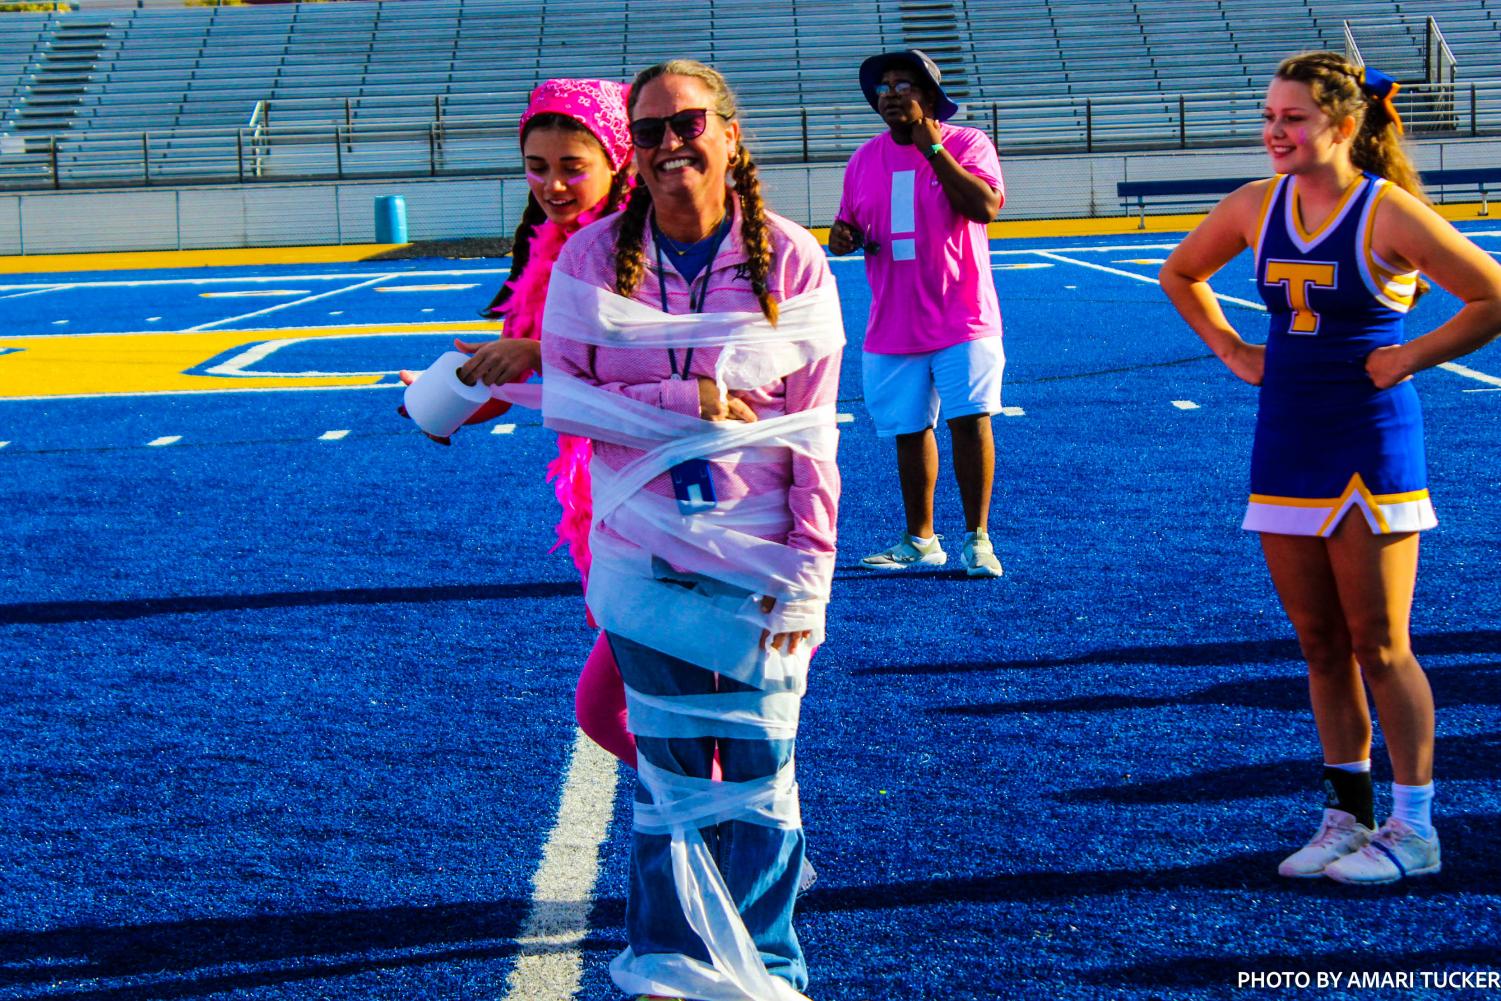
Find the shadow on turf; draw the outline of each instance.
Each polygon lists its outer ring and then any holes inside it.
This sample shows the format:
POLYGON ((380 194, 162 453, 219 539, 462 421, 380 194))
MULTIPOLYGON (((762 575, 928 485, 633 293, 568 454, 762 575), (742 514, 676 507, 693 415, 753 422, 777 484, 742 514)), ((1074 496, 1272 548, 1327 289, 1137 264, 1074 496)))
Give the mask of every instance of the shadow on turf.
MULTIPOLYGON (((1305 788, 1311 792, 1317 788, 1320 773, 1317 759, 1287 759, 1173 777, 1156 782, 1106 786, 1060 793, 1058 798, 1067 801, 1125 804, 1164 804, 1235 800, 1284 795, 1305 788)), ((1463 736, 1442 736, 1437 739, 1435 751, 1436 771, 1440 782, 1468 780, 1487 783, 1494 779, 1496 761, 1501 759, 1501 734, 1492 733, 1463 736)), ((1384 750, 1378 745, 1373 750, 1373 758, 1384 759, 1384 750)))
POLYGON ((969 579, 962 565, 956 561, 955 565, 947 565, 924 569, 903 568, 899 570, 868 566, 858 562, 839 567, 834 575, 833 580, 837 582, 848 582, 882 580, 896 580, 909 581, 919 579, 969 579))
POLYGON ((151 616, 286 608, 540 598, 580 596, 583 592, 578 581, 482 585, 370 588, 131 599, 111 601, 62 601, 0 605, 0 624, 48 624, 137 619, 151 616))
MULTIPOLYGON (((182 998, 271 985, 432 964, 497 959, 519 952, 514 940, 530 902, 509 899, 485 902, 328 913, 202 919, 124 927, 85 927, 36 932, 0 932, 0 986, 30 984, 95 988, 65 995, 71 999, 111 999, 117 1001, 182 998), (138 980, 105 989, 98 980, 138 980)), ((572 916, 573 904, 561 904, 572 916)))
MULTIPOLYGON (((933 713, 967 716, 1000 716, 1016 713, 1101 712, 1188 706, 1229 706, 1288 711, 1308 710, 1309 704, 1307 683, 1302 675, 1291 677, 1271 677, 1232 681, 1191 692, 1147 695, 1108 694, 997 703, 984 703, 934 708, 933 713)), ((1501 666, 1487 665, 1482 667, 1467 666, 1430 671, 1429 676, 1439 706, 1469 705, 1501 706, 1501 666)))
POLYGON ((1445 853, 1445 867, 1440 873, 1385 887, 1347 887, 1327 879, 1291 880, 1277 876, 1276 865, 1287 850, 1224 856, 1198 865, 1166 868, 1143 862, 1143 868, 1069 872, 1022 871, 936 880, 854 886, 820 886, 798 902, 799 912, 885 911, 895 908, 983 902, 1035 902, 1082 897, 1101 897, 1145 891, 1253 891, 1259 895, 1273 894, 1360 900, 1363 907, 1380 898, 1490 894, 1501 892, 1501 856, 1494 851, 1494 832, 1501 814, 1465 814, 1437 818, 1445 853))
MULTIPOLYGON (((1200 667, 1284 662, 1301 663, 1302 657, 1295 639, 1284 639, 1105 648, 1069 656, 942 664, 901 664, 870 666, 852 670, 853 675, 916 675, 978 673, 992 671, 1048 669, 1073 666, 1121 666, 1137 664, 1200 667)), ((1412 639, 1419 657, 1465 654, 1493 654, 1501 645, 1501 630, 1472 630, 1423 634, 1412 639)))

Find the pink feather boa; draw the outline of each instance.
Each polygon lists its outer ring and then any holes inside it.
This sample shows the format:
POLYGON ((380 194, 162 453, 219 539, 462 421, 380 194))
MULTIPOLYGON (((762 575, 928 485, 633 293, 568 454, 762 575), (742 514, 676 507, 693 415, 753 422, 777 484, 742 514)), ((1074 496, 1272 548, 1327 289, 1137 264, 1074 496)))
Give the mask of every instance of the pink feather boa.
MULTIPOLYGON (((502 336, 540 340, 542 317, 547 289, 554 263, 571 233, 609 213, 602 201, 598 206, 581 214, 576 223, 565 228, 549 220, 535 228, 531 241, 528 263, 521 274, 511 281, 512 295, 506 306, 502 336)), ((592 505, 589 463, 592 456, 592 444, 588 438, 559 434, 559 454, 547 467, 546 480, 554 485, 555 493, 562 508, 562 516, 555 529, 558 540, 552 551, 565 544, 587 587, 590 562, 589 537, 592 520, 592 505)))

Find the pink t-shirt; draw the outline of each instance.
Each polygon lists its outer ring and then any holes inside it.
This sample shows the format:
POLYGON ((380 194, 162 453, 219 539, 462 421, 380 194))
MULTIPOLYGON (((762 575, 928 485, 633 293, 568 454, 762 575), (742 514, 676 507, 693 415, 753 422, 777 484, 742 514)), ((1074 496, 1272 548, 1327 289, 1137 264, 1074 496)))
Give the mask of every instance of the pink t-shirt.
MULTIPOLYGON (((879 354, 927 353, 980 338, 1002 335, 1000 310, 991 271, 986 225, 961 216, 950 204, 933 169, 917 146, 897 144, 887 131, 858 148, 846 168, 838 218, 854 224, 878 250, 865 253, 867 276, 873 293, 863 350, 879 354)), ((1004 188, 997 151, 981 130, 944 124, 939 127, 943 146, 966 170, 989 183, 1004 198, 1004 188)))

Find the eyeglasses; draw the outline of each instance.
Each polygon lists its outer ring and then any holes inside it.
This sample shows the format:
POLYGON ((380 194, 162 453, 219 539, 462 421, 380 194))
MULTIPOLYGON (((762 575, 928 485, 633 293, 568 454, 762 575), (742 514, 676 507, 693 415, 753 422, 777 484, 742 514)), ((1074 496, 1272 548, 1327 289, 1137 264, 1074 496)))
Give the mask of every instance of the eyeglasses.
POLYGON ((893 84, 879 83, 873 88, 875 95, 879 97, 893 92, 901 96, 908 96, 916 89, 916 85, 908 81, 899 81, 893 84))
MULTIPOLYGON (((658 148, 666 138, 666 129, 670 126, 673 132, 683 141, 690 141, 702 135, 706 128, 709 111, 705 109, 687 109, 666 117, 643 117, 630 122, 630 133, 635 146, 644 149, 658 148)), ((729 120, 729 116, 715 112, 720 117, 729 120)))

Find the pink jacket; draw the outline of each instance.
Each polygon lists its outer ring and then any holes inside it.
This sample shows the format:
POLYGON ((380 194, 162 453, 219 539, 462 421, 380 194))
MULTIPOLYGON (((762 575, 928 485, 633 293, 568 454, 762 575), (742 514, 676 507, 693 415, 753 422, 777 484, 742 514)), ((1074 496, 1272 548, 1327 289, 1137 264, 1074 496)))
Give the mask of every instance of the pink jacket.
MULTIPOLYGON (((837 465, 774 449, 733 460, 713 459, 711 477, 719 501, 785 491, 792 525, 789 533, 768 538, 806 552, 831 553, 835 550, 839 476, 837 465)), ((713 377, 720 348, 695 350, 685 379, 673 379, 668 351, 593 347, 576 342, 543 338, 543 374, 556 370, 640 402, 692 416, 700 414, 696 376, 713 377)), ((788 220, 767 212, 773 243, 773 262, 768 283, 778 302, 833 281, 825 255, 810 233, 788 220)), ((841 353, 836 352, 778 381, 742 395, 759 417, 773 417, 836 402, 841 353)), ((568 241, 554 268, 595 286, 613 290, 615 281, 615 240, 621 217, 616 215, 583 228, 568 241)), ((742 268, 746 261, 738 216, 708 271, 704 312, 760 311, 760 307, 742 268)), ((689 313, 690 286, 670 264, 659 277, 650 227, 645 238, 646 276, 631 298, 661 310, 665 291, 667 313, 689 313)), ((617 470, 641 454, 634 448, 597 441, 594 456, 617 470)), ((651 481, 646 488, 664 496, 672 496, 671 478, 664 474, 651 481)), ((679 371, 684 360, 678 351, 679 371)))

